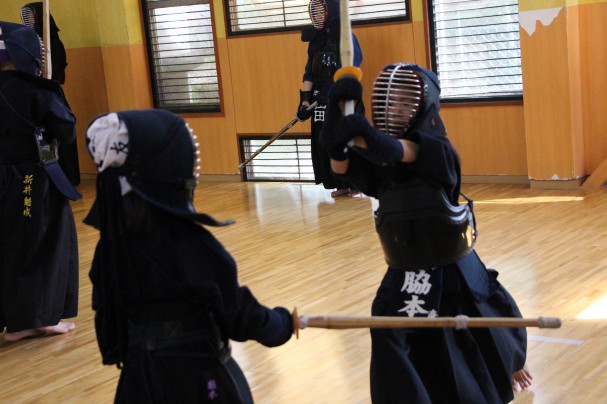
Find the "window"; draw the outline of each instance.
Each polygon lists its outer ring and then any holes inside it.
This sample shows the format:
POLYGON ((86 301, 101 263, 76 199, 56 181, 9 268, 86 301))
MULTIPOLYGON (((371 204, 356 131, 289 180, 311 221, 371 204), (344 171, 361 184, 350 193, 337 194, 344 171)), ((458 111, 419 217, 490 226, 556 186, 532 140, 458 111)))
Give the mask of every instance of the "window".
MULTIPOLYGON (((314 175, 311 157, 311 142, 310 137, 283 136, 273 142, 247 164, 243 167, 244 179, 249 181, 314 181, 314 175)), ((270 137, 255 136, 240 137, 241 153, 244 162, 249 158, 259 149, 266 144, 270 137)))
POLYGON ((522 74, 517 0, 429 0, 432 53, 433 62, 441 83, 441 101, 453 100, 464 101, 522 98, 522 74))
MULTIPOLYGON (((276 31, 293 29, 311 24, 308 12, 309 0, 224 0, 228 11, 229 34, 276 31)), ((407 0, 349 0, 350 20, 354 23, 368 22, 373 23, 386 21, 409 20, 409 8, 407 0)))
POLYGON ((214 43, 210 4, 209 0, 142 0, 144 9, 145 29, 147 37, 150 68, 151 73, 155 107, 168 109, 174 112, 220 112, 219 86, 214 43))

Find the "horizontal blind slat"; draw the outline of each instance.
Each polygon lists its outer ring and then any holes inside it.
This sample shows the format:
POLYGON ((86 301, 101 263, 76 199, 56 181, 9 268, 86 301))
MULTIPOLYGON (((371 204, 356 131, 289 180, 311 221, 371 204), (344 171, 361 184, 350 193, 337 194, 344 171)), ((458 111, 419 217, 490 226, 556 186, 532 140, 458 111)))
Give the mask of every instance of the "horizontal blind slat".
POLYGON ((496 95, 522 95, 522 79, 518 14, 518 0, 471 0, 451 1, 433 0, 434 38, 434 52, 437 70, 441 85, 441 98, 490 97, 496 95))

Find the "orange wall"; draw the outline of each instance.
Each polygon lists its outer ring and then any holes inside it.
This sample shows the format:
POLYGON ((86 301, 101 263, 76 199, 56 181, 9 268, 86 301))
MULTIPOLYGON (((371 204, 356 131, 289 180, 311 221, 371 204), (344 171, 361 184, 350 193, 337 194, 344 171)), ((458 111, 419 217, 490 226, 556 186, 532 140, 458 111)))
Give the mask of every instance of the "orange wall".
POLYGON ((607 156, 607 76, 604 71, 607 64, 607 2, 597 2, 597 3, 579 6, 580 26, 579 25, 582 93, 582 102, 581 106, 584 125, 584 153, 586 164, 586 173, 592 173, 607 156))

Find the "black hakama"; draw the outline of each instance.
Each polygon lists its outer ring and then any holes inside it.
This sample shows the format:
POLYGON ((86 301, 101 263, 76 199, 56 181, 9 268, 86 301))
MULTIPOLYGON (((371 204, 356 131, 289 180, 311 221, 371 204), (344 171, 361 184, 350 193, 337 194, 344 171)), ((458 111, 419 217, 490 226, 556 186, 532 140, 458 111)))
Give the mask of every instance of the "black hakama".
MULTIPOLYGON (((436 328, 376 329, 371 330, 372 354, 370 375, 372 401, 377 404, 506 403, 513 399, 512 375, 524 367, 526 355, 526 328, 437 329, 436 328)), ((430 267, 408 271, 388 268, 372 304, 372 315, 377 316, 450 317, 461 315, 472 317, 522 317, 513 298, 497 280, 497 272, 486 268, 474 250, 463 258, 441 267, 430 267)), ((405 198, 421 198, 420 191, 424 187, 411 187, 416 184, 444 189, 452 205, 458 205, 461 183, 459 157, 447 137, 439 137, 417 132, 419 151, 415 162, 408 164, 394 164, 378 167, 354 153, 350 154, 349 166, 344 178, 365 194, 380 198, 387 190, 398 189, 412 190, 398 195, 405 198)), ((410 206, 410 202, 396 200, 389 203, 410 206)))
POLYGON ((79 196, 73 189, 55 162, 44 166, 40 163, 32 125, 45 127, 48 138, 67 143, 75 140, 75 117, 67 106, 58 83, 38 78, 16 71, 1 71, 0 76, 0 172, 0 331, 12 332, 55 325, 62 319, 76 316, 78 299, 78 254, 76 229, 72 212, 67 195, 76 200, 79 196))
POLYGON ((0 209, 0 268, 0 329, 6 326, 8 332, 56 325, 61 319, 75 317, 77 313, 78 293, 78 253, 76 231, 72 211, 67 198, 57 190, 43 169, 35 164, 0 167, 1 200, 0 209), (31 193, 26 194, 26 189, 31 189, 31 193))

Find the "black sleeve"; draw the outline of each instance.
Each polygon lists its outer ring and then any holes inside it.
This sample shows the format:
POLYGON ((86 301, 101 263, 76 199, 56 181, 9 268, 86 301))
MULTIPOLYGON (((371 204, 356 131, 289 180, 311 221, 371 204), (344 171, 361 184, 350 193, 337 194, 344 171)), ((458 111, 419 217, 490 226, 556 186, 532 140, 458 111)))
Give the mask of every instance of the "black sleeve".
POLYGON ((348 171, 342 175, 335 174, 343 179, 348 183, 367 196, 377 197, 377 181, 376 166, 372 163, 358 154, 351 152, 349 156, 348 171))
POLYGON ((460 177, 461 177, 459 156, 447 137, 439 137, 419 132, 416 140, 419 145, 419 151, 415 162, 410 163, 410 167, 413 171, 446 189, 453 190, 454 195, 457 195, 456 200, 459 195, 460 177))
POLYGON ((314 51, 315 47, 313 42, 308 43, 307 55, 307 59, 306 64, 304 69, 304 73, 302 81, 308 81, 313 82, 314 80, 312 69, 312 64, 314 55, 314 51))
POLYGON ((250 291, 248 287, 244 286, 239 288, 239 299, 240 303, 239 308, 232 322, 229 334, 230 338, 237 341, 245 341, 249 339, 255 340, 266 346, 271 347, 282 345, 289 340, 293 332, 292 316, 286 308, 282 307, 269 308, 260 304, 250 291))
POLYGON ((219 321, 226 337, 238 341, 255 340, 267 346, 277 346, 283 344, 289 340, 293 331, 291 315, 286 308, 278 307, 272 309, 259 303, 248 288, 238 284, 236 263, 231 256, 216 239, 205 230, 206 238, 205 244, 213 252, 205 254, 204 268, 196 274, 191 274, 188 283, 203 293, 209 295, 209 280, 214 279, 214 291, 211 299, 219 321))
POLYGON ((41 121, 50 135, 62 142, 67 143, 73 142, 76 138, 76 119, 74 114, 64 101, 63 97, 50 91, 45 91, 41 98, 42 107, 41 108, 42 114, 41 121))

